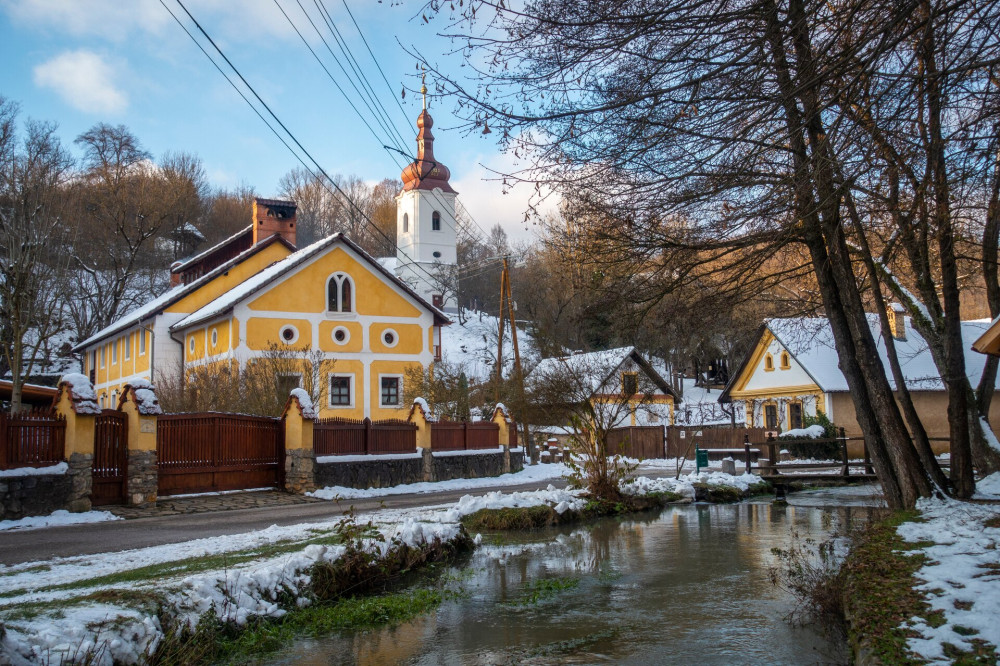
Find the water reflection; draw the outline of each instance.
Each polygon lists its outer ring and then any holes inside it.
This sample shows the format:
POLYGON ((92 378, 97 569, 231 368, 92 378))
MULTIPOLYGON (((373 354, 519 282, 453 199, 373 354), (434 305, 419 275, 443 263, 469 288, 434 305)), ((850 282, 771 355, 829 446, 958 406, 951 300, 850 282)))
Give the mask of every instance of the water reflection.
POLYGON ((269 664, 546 664, 565 663, 688 664, 784 664, 845 663, 846 655, 815 631, 791 626, 785 619, 794 601, 770 584, 766 571, 775 559, 770 549, 789 547, 793 533, 818 540, 868 512, 864 507, 819 508, 793 505, 778 508, 765 502, 733 505, 693 505, 674 507, 638 518, 603 520, 581 528, 499 535, 474 553, 458 583, 466 597, 443 604, 437 612, 392 629, 331 636, 319 641, 300 641, 269 664), (525 585, 543 578, 577 578, 578 586, 534 603, 524 603, 525 585))

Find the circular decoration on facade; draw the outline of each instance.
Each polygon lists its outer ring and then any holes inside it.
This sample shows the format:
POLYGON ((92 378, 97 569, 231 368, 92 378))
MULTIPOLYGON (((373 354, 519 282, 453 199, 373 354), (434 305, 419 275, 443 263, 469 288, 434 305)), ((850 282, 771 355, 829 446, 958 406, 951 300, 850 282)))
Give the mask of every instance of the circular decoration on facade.
POLYGON ((279 334, 282 341, 287 344, 292 344, 296 342, 299 336, 299 333, 296 327, 291 325, 285 325, 280 329, 279 334))
POLYGON ((433 257, 436 258, 440 258, 441 256, 441 252, 439 251, 434 251, 433 253, 433 257))
POLYGON ((332 330, 332 337, 335 343, 342 345, 347 343, 350 338, 350 333, 348 329, 342 326, 338 326, 332 330))
POLYGON ((211 343, 212 347, 214 347, 218 345, 218 331, 217 329, 213 329, 211 333, 211 343))
POLYGON ((398 342, 398 335, 393 329, 388 329, 383 332, 382 336, 382 340, 383 344, 387 347, 394 347, 398 342))

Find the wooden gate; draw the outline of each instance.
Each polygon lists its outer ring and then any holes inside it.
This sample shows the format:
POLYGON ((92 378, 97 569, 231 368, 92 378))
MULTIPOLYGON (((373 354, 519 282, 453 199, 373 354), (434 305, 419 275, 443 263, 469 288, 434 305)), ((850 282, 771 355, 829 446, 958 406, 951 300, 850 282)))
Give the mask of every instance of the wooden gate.
POLYGON ((284 463, 284 425, 281 419, 234 414, 214 413, 160 415, 157 421, 158 494, 163 495, 220 491, 282 486, 284 463))
POLYGON ((96 418, 94 452, 92 466, 92 505, 97 506, 125 503, 127 492, 127 417, 124 413, 111 409, 105 409, 96 418))

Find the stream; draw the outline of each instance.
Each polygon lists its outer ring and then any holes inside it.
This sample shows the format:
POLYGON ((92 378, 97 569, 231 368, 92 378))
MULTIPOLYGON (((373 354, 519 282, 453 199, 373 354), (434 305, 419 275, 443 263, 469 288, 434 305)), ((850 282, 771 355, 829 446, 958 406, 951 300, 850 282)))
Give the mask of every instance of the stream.
POLYGON ((769 568, 777 562, 771 548, 785 548, 809 538, 820 542, 848 523, 865 519, 877 499, 864 487, 812 491, 791 495, 789 506, 772 505, 768 499, 728 505, 699 504, 672 506, 661 511, 609 519, 564 528, 484 535, 483 543, 468 559, 445 572, 461 595, 444 602, 436 611, 395 627, 331 635, 320 640, 302 639, 267 660, 268 664, 596 664, 847 664, 845 647, 812 627, 800 627, 789 621, 796 600, 769 580, 769 568))

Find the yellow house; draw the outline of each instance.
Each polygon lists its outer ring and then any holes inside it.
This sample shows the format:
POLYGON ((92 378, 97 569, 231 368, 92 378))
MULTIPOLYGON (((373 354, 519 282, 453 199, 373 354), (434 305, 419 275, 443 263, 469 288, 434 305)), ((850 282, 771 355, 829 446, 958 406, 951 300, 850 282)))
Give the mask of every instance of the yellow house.
MULTIPOLYGON (((804 418, 822 412, 838 426, 844 427, 849 438, 862 435, 846 380, 840 370, 831 328, 826 318, 769 319, 760 328, 753 349, 733 375, 719 398, 720 402, 741 401, 746 407, 746 426, 786 431, 802 427, 804 418)), ((930 438, 946 439, 949 435, 947 416, 947 395, 926 342, 898 306, 890 312, 891 329, 901 368, 915 407, 930 438)), ((977 354, 966 354, 966 371, 973 385, 977 384, 984 365, 984 357, 977 354)), ((970 343, 983 334, 989 322, 962 321, 963 337, 970 343)), ((870 313, 869 324, 886 368, 885 347, 878 316, 870 313)), ((994 400, 990 421, 994 424, 1000 423, 1000 408, 994 400)), ((931 441, 936 452, 948 451, 947 441, 931 441)), ((895 388, 894 380, 889 376, 890 385, 895 388)))
POLYGON ((672 425, 674 421, 674 407, 681 402, 670 386, 647 360, 633 346, 545 359, 531 371, 525 381, 545 399, 572 402, 588 400, 598 408, 603 404, 607 418, 615 421, 612 426, 672 425))
MULTIPOLYGON (((443 310, 452 305, 435 274, 453 269, 456 255, 455 192, 448 183, 449 171, 433 156, 432 120, 425 107, 418 119, 417 159, 402 172, 404 187, 397 199, 397 235, 401 241, 395 258, 373 258, 343 234, 335 234, 302 249, 296 249, 296 203, 258 198, 253 203, 251 225, 211 248, 171 267, 171 289, 80 343, 73 351, 82 352, 84 369, 95 386, 101 407, 115 407, 125 384, 137 379, 186 378, 197 369, 220 364, 243 368, 277 352, 317 364, 322 383, 321 416, 405 418, 403 378, 409 368, 428 367, 440 356, 440 327, 450 323, 443 310)), ((289 383, 300 380, 290 373, 289 383)))

